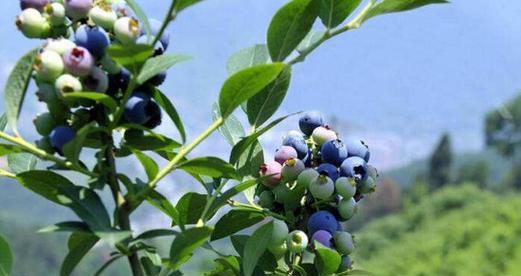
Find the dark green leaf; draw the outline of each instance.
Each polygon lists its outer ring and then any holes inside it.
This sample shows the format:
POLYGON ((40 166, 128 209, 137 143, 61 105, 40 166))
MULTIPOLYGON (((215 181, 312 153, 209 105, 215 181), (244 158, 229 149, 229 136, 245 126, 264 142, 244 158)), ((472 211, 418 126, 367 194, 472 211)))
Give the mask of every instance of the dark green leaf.
POLYGON ((131 151, 133 152, 136 157, 140 162, 144 168, 147 175, 149 181, 150 181, 156 177, 159 171, 159 167, 155 161, 151 158, 140 151, 136 150, 131 151))
POLYGON ((107 53, 114 61, 123 66, 127 68, 134 73, 138 72, 139 69, 145 62, 153 53, 153 47, 149 45, 141 44, 124 45, 116 44, 111 44, 107 49, 107 53))
POLYGON ((169 229, 154 229, 142 233, 135 238, 134 240, 143 240, 150 239, 167 236, 171 236, 179 234, 179 232, 169 229))
POLYGON ((11 271, 13 260, 13 258, 10 247, 6 240, 1 236, 0 237, 0 276, 9 276, 11 271))
POLYGON ((79 160, 80 154, 86 142, 88 135, 94 131, 96 124, 95 122, 91 122, 80 129, 76 134, 73 140, 64 145, 63 150, 64 156, 69 160, 75 164, 79 164, 79 160))
POLYGON ((152 254, 152 253, 145 252, 151 256, 145 256, 140 259, 142 265, 145 271, 146 276, 158 276, 161 271, 161 257, 156 253, 152 254))
POLYGON ((175 9, 178 13, 179 12, 189 7, 202 1, 204 0, 176 0, 175 3, 175 9))
POLYGON ((185 231, 176 237, 172 244, 170 251, 170 263, 169 267, 174 270, 178 268, 184 263, 193 255, 194 251, 205 243, 209 238, 212 232, 212 228, 208 227, 202 227, 198 228, 192 228, 185 231))
POLYGON ((132 236, 130 231, 123 231, 115 229, 108 229, 110 230, 102 231, 98 231, 94 232, 95 235, 104 241, 108 242, 111 246, 115 246, 118 243, 132 236))
POLYGON ((228 256, 224 257, 220 257, 215 260, 213 260, 217 263, 217 267, 216 267, 212 270, 204 274, 206 276, 224 276, 228 275, 233 276, 239 276, 240 274, 240 262, 238 257, 234 256, 228 256))
POLYGON ((314 244, 316 253, 315 258, 315 265, 320 275, 329 275, 337 271, 340 265, 341 261, 341 257, 338 252, 334 250, 324 246, 316 241, 314 244))
POLYGON ((188 56, 168 54, 169 55, 160 55, 149 59, 145 62, 137 79, 138 84, 142 84, 162 72, 167 70, 171 67, 176 64, 190 59, 188 56))
POLYGON ((125 256, 123 255, 117 255, 115 256, 114 256, 107 261, 94 273, 94 276, 97 276, 102 275, 103 272, 112 264, 119 259, 125 256))
POLYGON ((446 0, 385 0, 372 7, 370 10, 362 20, 362 22, 379 15, 390 13, 400 12, 415 9, 425 5, 434 4, 439 4, 450 3, 446 0))
POLYGON ((33 70, 33 61, 38 49, 34 49, 26 54, 16 63, 7 80, 4 91, 5 97, 5 106, 7 118, 10 126, 18 135, 17 126, 18 117, 22 107, 24 98, 31 79, 31 77, 33 70))
POLYGON ((269 221, 271 222, 265 224, 256 230, 252 235, 247 241, 244 247, 243 262, 242 264, 243 268, 244 275, 251 276, 259 260, 266 250, 267 245, 272 237, 273 226, 273 222, 269 221))
POLYGON ((177 209, 172 204, 168 199, 158 192, 157 191, 153 191, 147 194, 147 202, 161 211, 172 219, 174 225, 184 225, 181 220, 180 215, 177 209))
POLYGON ((8 165, 11 171, 16 174, 32 170, 35 168, 37 161, 36 157, 34 155, 27 153, 15 153, 7 155, 8 165))
POLYGON ((313 0, 292 0, 276 12, 269 26, 267 38, 269 52, 273 61, 282 61, 293 52, 293 51, 305 37, 312 27, 314 22, 319 14, 321 1, 313 0))
POLYGON ((87 224, 83 222, 77 221, 67 221, 63 222, 57 223, 56 224, 48 226, 37 231, 40 233, 63 232, 90 232, 90 230, 87 224))
POLYGON ((62 204, 60 197, 62 194, 59 190, 59 188, 64 187, 73 187, 74 185, 66 178, 62 176, 51 171, 37 171, 33 170, 19 174, 17 176, 18 181, 26 188, 36 193, 53 202, 58 204, 62 204))
POLYGON ((272 63, 274 64, 258 65, 242 70, 228 78, 221 89, 219 100, 219 105, 222 117, 227 118, 239 105, 258 93, 275 80, 285 67, 284 63, 272 63))
POLYGON ((78 232, 71 234, 68 243, 68 247, 69 251, 62 264, 60 271, 60 276, 66 276, 70 275, 81 260, 94 246, 98 242, 99 238, 91 234, 78 232))
MULTIPOLYGON (((221 134, 227 141, 231 146, 235 145, 238 141, 246 135, 243 127, 239 120, 232 114, 225 119, 223 125, 218 129, 221 134)), ((213 106, 213 119, 216 120, 221 117, 219 107, 216 102, 213 106)))
POLYGON ((93 231, 104 231, 110 228, 111 224, 110 217, 103 203, 97 194, 97 193, 90 189, 76 186, 68 187, 62 186, 57 188, 60 195, 59 199, 61 204, 70 208, 84 221, 86 222, 93 231))
POLYGON ((257 94, 250 98, 247 102, 247 113, 250 124, 255 127, 261 126, 265 122, 275 113, 281 104, 286 94, 290 84, 291 74, 291 67, 287 67, 274 81, 257 94))
POLYGON ((67 93, 63 95, 65 99, 69 98, 74 99, 86 99, 95 101, 102 104, 107 107, 111 111, 115 111, 117 107, 117 104, 115 100, 111 97, 109 95, 97 92, 70 92, 72 93, 67 93))
POLYGON ((237 179, 237 173, 234 167, 230 164, 226 162, 221 159, 214 157, 202 157, 198 158, 190 159, 181 163, 176 167, 190 173, 209 176, 215 178, 220 178, 237 179))
POLYGON ((241 50, 230 57, 227 64, 227 70, 230 75, 244 69, 255 65, 264 64, 268 63, 269 59, 269 54, 267 48, 265 44, 257 44, 253 46, 242 50, 241 50))
POLYGON ((0 156, 3 156, 14 153, 18 153, 22 152, 22 149, 18 146, 16 145, 0 144, 0 156))
POLYGON ((190 224, 196 224, 200 218, 203 212, 207 202, 207 196, 200 194, 191 192, 184 195, 178 202, 175 208, 178 210, 180 218, 179 223, 183 225, 190 224))
MULTIPOLYGON (((131 133, 127 132, 125 134, 124 141, 123 145, 142 151, 170 151, 174 149, 179 148, 181 144, 167 137, 160 134, 154 133, 147 129, 148 133, 145 134, 136 132, 131 133)), ((132 128, 139 129, 137 125, 124 125, 132 128)))
POLYGON ((211 240, 217 240, 229 236, 254 225, 261 221, 265 218, 264 212, 247 209, 235 209, 230 211, 226 214, 216 223, 214 231, 212 234, 211 240))
POLYGON ((320 12, 320 17, 324 25, 329 29, 331 29, 339 25, 358 7, 362 0, 322 0, 320 12))
POLYGON ((155 89, 152 96, 159 106, 161 106, 169 116, 176 126, 180 134, 180 135, 183 142, 184 144, 186 140, 186 133, 181 119, 176 109, 167 96, 157 89, 155 89))
POLYGON ((237 162, 237 169, 239 174, 243 179, 250 176, 257 177, 259 173, 260 166, 264 163, 264 156, 262 147, 259 141, 256 140, 241 154, 237 162))

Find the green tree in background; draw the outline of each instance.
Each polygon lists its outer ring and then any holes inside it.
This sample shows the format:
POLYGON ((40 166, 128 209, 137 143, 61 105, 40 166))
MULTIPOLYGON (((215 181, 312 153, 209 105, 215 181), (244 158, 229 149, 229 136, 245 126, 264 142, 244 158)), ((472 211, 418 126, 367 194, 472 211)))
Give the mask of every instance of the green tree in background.
POLYGON ((461 168, 459 169, 457 177, 455 182, 458 183, 471 182, 477 184, 481 188, 486 188, 487 182, 489 175, 489 168, 487 162, 482 160, 475 161, 463 164, 461 168))
POLYGON ((448 133, 444 133, 441 138, 437 146, 431 156, 429 163, 428 179, 431 189, 437 189, 449 183, 450 179, 450 172, 452 161, 452 151, 450 137, 448 133))

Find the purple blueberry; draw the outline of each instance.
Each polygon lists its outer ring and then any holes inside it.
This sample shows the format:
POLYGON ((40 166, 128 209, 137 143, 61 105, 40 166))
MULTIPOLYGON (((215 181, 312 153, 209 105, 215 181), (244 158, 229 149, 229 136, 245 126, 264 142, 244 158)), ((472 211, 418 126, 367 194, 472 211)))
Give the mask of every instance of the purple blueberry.
POLYGON ((21 0, 20 2, 20 6, 22 10, 28 9, 29 8, 33 8, 41 12, 42 12, 44 8, 48 3, 49 5, 49 0, 21 0))
POLYGON ((370 156, 370 152, 368 147, 363 141, 359 140, 350 140, 346 142, 346 146, 348 151, 349 158, 350 157, 356 156, 362 158, 367 162, 369 162, 370 156))
POLYGON ((124 113, 125 117, 129 122, 141 125, 147 123, 150 119, 149 113, 147 112, 147 108, 151 99, 150 96, 140 92, 135 92, 128 100, 125 106, 124 113))
POLYGON ((323 230, 318 230, 313 234, 311 239, 312 243, 313 246, 315 242, 315 241, 321 244, 326 247, 331 248, 332 248, 332 236, 330 232, 323 230))
POLYGON ((275 186, 280 182, 281 178, 282 165, 280 163, 273 161, 269 161, 262 165, 261 164, 260 170, 259 172, 260 176, 266 176, 268 177, 264 180, 263 184, 269 187, 271 187, 275 186))
POLYGON ((92 56, 89 51, 85 48, 81 47, 75 47, 64 54, 63 58, 65 69, 70 73, 77 76, 84 77, 90 74, 94 66, 94 60, 92 56))
POLYGON ((299 159, 304 160, 307 155, 309 151, 309 149, 303 136, 287 136, 283 141, 283 145, 293 147, 296 151, 299 159))
POLYGON ((84 24, 77 29, 75 33, 75 43, 79 46, 81 46, 89 50, 92 55, 98 59, 104 56, 106 49, 110 43, 109 38, 106 32, 101 28, 97 26, 89 26, 84 24))
POLYGON ((324 126, 324 121, 323 117, 321 113, 314 111, 313 111, 305 113, 303 116, 300 117, 299 122, 299 126, 302 132, 307 135, 309 136, 313 133, 314 129, 320 126, 324 126))
POLYGON ((340 176, 354 178, 357 183, 366 179, 368 175, 368 171, 367 162, 363 159, 359 157, 355 156, 354 157, 350 157, 345 160, 344 161, 340 167, 340 176))
POLYGON ((72 19, 77 20, 85 18, 88 16, 89 12, 93 7, 93 0, 65 0, 64 3, 65 8, 67 16, 71 17, 72 19))
POLYGON ((58 153, 63 154, 63 146, 65 145, 74 139, 76 135, 75 131, 71 128, 67 126, 56 126, 51 132, 49 136, 51 145, 58 153))
POLYGON ((309 217, 307 224, 308 233, 311 235, 320 230, 324 230, 334 234, 337 230, 338 222, 334 215, 327 211, 318 211, 309 217))
POLYGON ((316 169, 319 173, 319 174, 328 176, 334 182, 338 179, 339 175, 337 168, 337 167, 331 164, 327 163, 323 163, 316 169))
POLYGON ((290 159, 295 158, 295 159, 298 158, 298 155, 296 151, 293 147, 287 146, 281 146, 280 148, 276 150, 275 157, 275 161, 282 165, 285 162, 290 159))
POLYGON ((330 163, 336 166, 340 166, 345 159, 347 159, 348 155, 348 150, 345 144, 340 140, 336 139, 337 140, 333 140, 329 141, 322 145, 321 150, 322 158, 325 162, 330 163))

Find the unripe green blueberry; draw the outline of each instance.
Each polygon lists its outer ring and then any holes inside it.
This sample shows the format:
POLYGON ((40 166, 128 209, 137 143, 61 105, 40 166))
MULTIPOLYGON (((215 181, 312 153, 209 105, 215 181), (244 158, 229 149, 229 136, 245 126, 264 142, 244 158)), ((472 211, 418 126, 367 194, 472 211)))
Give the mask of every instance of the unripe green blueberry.
POLYGON ((43 136, 48 136, 57 124, 56 123, 53 117, 50 113, 43 113, 39 115, 34 119, 34 124, 38 133, 43 136))
POLYGON ((284 203, 288 198, 290 191, 290 190, 285 184, 281 184, 274 187, 273 187, 272 191, 275 197, 275 201, 279 203, 284 203))
POLYGON ((64 69, 64 65, 62 57, 57 53, 53 51, 44 50, 43 52, 37 55, 34 61, 34 66, 36 73, 36 77, 40 80, 46 82, 53 82, 63 73, 64 69))
POLYGON ((116 12, 112 10, 111 6, 109 5, 99 5, 101 6, 96 6, 91 9, 89 13, 89 16, 92 21, 97 25, 98 25, 107 30, 112 30, 116 21, 118 18, 116 12))
POLYGON ((43 47, 44 51, 53 51, 57 53, 61 56, 67 52, 71 50, 76 47, 76 44, 70 40, 65 38, 60 38, 58 39, 49 39, 43 47))
POLYGON ((297 183, 300 187, 301 186, 308 188, 310 183, 317 179, 319 176, 319 174, 315 169, 309 168, 307 169, 306 169, 302 172, 299 175, 297 179, 297 183))
POLYGON ((332 180, 332 179, 327 176, 323 175, 319 175, 319 177, 318 177, 309 184, 308 189, 310 192, 315 198, 324 200, 329 198, 333 195, 334 191, 334 184, 332 180))
POLYGON ((79 108, 81 109, 76 110, 73 115, 71 121, 71 127, 74 129, 80 129, 84 126, 92 121, 91 114, 90 110, 83 108, 79 108))
POLYGON ((355 243, 353 237, 350 233, 342 231, 338 231, 333 235, 334 243, 335 247, 339 253, 346 255, 348 255, 352 253, 355 247, 355 243))
POLYGON ((82 85, 78 78, 75 77, 69 74, 65 74, 63 75, 62 75, 57 79, 55 83, 55 87, 58 92, 63 95, 64 94, 72 92, 79 92, 83 90, 82 85))
POLYGON ((54 2, 56 3, 47 4, 44 9, 45 13, 48 14, 49 18, 49 23, 50 21, 51 26, 59 26, 64 24, 65 22, 66 15, 65 14, 65 8, 63 4, 54 2))
POLYGON ((120 73, 122 69, 122 67, 113 60, 110 56, 106 55, 102 57, 101 61, 101 65, 102 67, 107 73, 112 75, 120 73))
POLYGON ((54 85, 49 84, 45 83, 41 83, 38 87, 37 96, 39 100, 46 103, 49 111, 53 116, 56 121, 63 124, 66 120, 68 115, 68 109, 58 95, 54 85))
POLYGON ((367 177, 367 179, 361 182, 359 186, 359 190, 362 194, 366 194, 374 192, 376 189, 376 180, 371 177, 367 177))
POLYGON ((282 243, 274 246, 268 245, 268 247, 267 248, 269 252, 273 254, 277 260, 283 257, 286 253, 288 249, 286 240, 282 243))
POLYGON ((41 139, 36 141, 35 143, 37 147, 45 151, 50 154, 54 154, 55 152, 55 151, 51 144, 50 139, 47 135, 46 137, 42 137, 41 139))
POLYGON ((267 190, 265 190, 259 195, 259 199, 258 203, 261 207, 268 208, 272 208, 273 206, 274 200, 274 196, 272 192, 267 190))
POLYGON ((368 175, 370 177, 376 180, 378 177, 379 176, 378 173, 377 169, 373 166, 371 165, 367 165, 368 175))
POLYGON ((305 169, 305 165, 302 161, 298 159, 293 158, 284 162, 284 164, 282 168, 282 179, 287 182, 292 182, 297 179, 297 178, 301 172, 305 169))
POLYGON ((139 22, 135 19, 128 17, 122 17, 117 20, 114 24, 114 32, 117 40, 123 44, 132 44, 136 41, 140 34, 139 22))
POLYGON ((358 205, 354 198, 343 198, 338 204, 338 210, 341 217, 346 220, 350 219, 357 211, 358 209, 358 205))
POLYGON ((356 183, 353 178, 343 177, 339 177, 335 183, 336 192, 341 196, 345 198, 350 198, 354 196, 356 192, 356 183))
POLYGON ((40 38, 44 37, 48 35, 50 31, 50 24, 45 19, 39 11, 33 8, 29 8, 22 11, 20 15, 16 19, 16 26, 26 37, 31 38, 40 38))
POLYGON ((273 222, 272 236, 269 242, 269 245, 274 246, 276 246, 284 243, 288 236, 289 232, 288 228, 285 222, 280 220, 274 219, 273 222))
POLYGON ((295 253, 300 253, 304 251, 307 247, 309 242, 307 236, 303 231, 299 230, 293 230, 289 235, 287 241, 288 248, 290 252, 295 253))
POLYGON ((335 140, 338 139, 336 133, 332 130, 326 127, 318 127, 313 131, 312 136, 313 140, 318 146, 322 146, 325 143, 331 140, 335 140))

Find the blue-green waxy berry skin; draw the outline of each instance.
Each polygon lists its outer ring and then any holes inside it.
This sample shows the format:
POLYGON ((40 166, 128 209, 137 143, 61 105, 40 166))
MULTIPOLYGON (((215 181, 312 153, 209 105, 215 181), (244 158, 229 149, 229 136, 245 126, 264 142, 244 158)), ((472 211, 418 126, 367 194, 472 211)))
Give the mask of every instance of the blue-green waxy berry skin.
POLYGON ((76 31, 74 36, 75 38, 75 43, 79 46, 86 48, 92 55, 98 59, 104 56, 106 49, 110 43, 109 37, 105 31, 101 28, 97 26, 89 26, 85 24, 79 27, 76 31))
POLYGON ((43 150, 50 154, 54 154, 55 152, 55 151, 51 144, 50 139, 48 136, 47 137, 43 137, 35 142, 35 143, 38 148, 43 150))
POLYGON ((321 175, 318 177, 309 184, 308 189, 312 196, 318 199, 325 200, 330 198, 334 193, 334 182, 328 177, 324 175, 321 175))
POLYGON ((35 126, 38 133, 43 136, 48 136, 55 127, 56 126, 56 122, 50 113, 42 113, 35 118, 34 123, 35 126))
POLYGON ((319 174, 328 176, 330 178, 334 181, 335 181, 338 179, 339 175, 339 173, 336 166, 333 165, 328 163, 324 163, 319 166, 318 166, 316 170, 317 170, 319 174))
POLYGON ((282 168, 282 179, 287 182, 292 182, 297 179, 297 178, 303 170, 304 171, 305 167, 304 163, 301 160, 297 159, 288 159, 284 164, 282 168))
POLYGON ((343 255, 342 258, 341 263, 339 268, 339 272, 344 272, 352 268, 353 263, 351 259, 348 255, 343 255))
POLYGON ((323 144, 321 148, 322 160, 323 158, 324 162, 332 164, 336 166, 340 166, 344 160, 348 158, 348 149, 344 143, 340 140, 336 139, 337 140, 331 140, 323 144))
POLYGON ((297 230, 293 230, 288 236, 287 243, 289 251, 293 253, 300 253, 304 251, 307 247, 309 241, 307 236, 303 231, 297 230))
POLYGON ((282 244, 286 241, 289 234, 288 226, 285 222, 280 220, 274 219, 273 222, 272 236, 269 242, 269 246, 277 246, 282 244))
POLYGON ((350 233, 342 231, 338 231, 333 236, 335 248, 336 248, 338 252, 344 255, 348 255, 352 253, 353 252, 355 248, 355 244, 353 238, 353 237, 350 233))
POLYGON ((267 248, 270 253, 272 253, 277 260, 283 258, 286 253, 288 250, 287 243, 285 240, 283 243, 278 245, 272 246, 268 245, 268 247, 267 248))
POLYGON ((340 176, 353 178, 358 182, 364 181, 367 177, 368 175, 368 171, 367 162, 363 159, 359 157, 355 156, 354 157, 350 157, 345 160, 339 168, 340 176))
POLYGON ((324 230, 334 234, 337 230, 338 222, 334 215, 327 211, 318 211, 309 217, 307 224, 308 233, 311 235, 320 230, 324 230))
POLYGON ((355 139, 352 139, 345 142, 348 152, 349 157, 353 157, 354 156, 359 157, 363 159, 367 162, 369 162, 370 156, 370 152, 368 147, 363 141, 355 139))
POLYGON ((87 18, 90 11, 93 7, 93 0, 64 0, 64 4, 67 16, 71 17, 72 19, 77 20, 85 18, 87 18))
POLYGON ((282 165, 288 160, 298 158, 297 152, 296 151, 293 147, 287 146, 281 146, 280 148, 276 150, 275 155, 275 161, 282 165))
POLYGON ((323 230, 318 230, 313 234, 311 239, 312 243, 313 246, 316 241, 326 247, 331 248, 333 247, 332 242, 332 238, 333 238, 330 232, 323 230))
POLYGON ((49 136, 51 144, 51 145, 58 153, 63 154, 63 146, 65 145, 74 139, 76 135, 75 131, 71 128, 67 126, 56 126, 51 132, 49 136))
POLYGON ((343 198, 338 204, 338 211, 343 220, 349 220, 356 213, 358 209, 358 205, 354 198, 343 198))
POLYGON ((304 114, 300 117, 299 122, 299 126, 301 131, 308 136, 310 136, 316 128, 324 125, 324 121, 323 117, 321 113, 315 111, 311 111, 304 114))
POLYGON ((376 183, 375 179, 371 177, 367 177, 366 179, 359 184, 359 190, 362 194, 366 194, 374 192, 376 188, 376 183))
POLYGON ((309 149, 305 140, 302 136, 298 137, 299 136, 287 136, 283 141, 282 145, 292 147, 296 150, 297 154, 297 157, 302 160, 306 157, 309 151, 309 149))
MULTIPOLYGON (((149 22, 151 30, 153 36, 157 36, 162 26, 162 22, 156 19, 150 19, 149 22)), ((165 30, 159 40, 161 44, 165 50, 168 48, 170 41, 170 34, 168 30, 165 30)), ((142 31, 142 34, 144 34, 144 31, 142 31)))
POLYGON ((297 179, 297 184, 306 188, 309 187, 309 184, 319 177, 319 174, 315 169, 309 168, 307 169, 306 169, 300 173, 297 179))
POLYGON ((356 183, 353 179, 345 177, 339 177, 335 183, 336 192, 341 196, 345 198, 349 198, 353 197, 356 193, 356 183))

